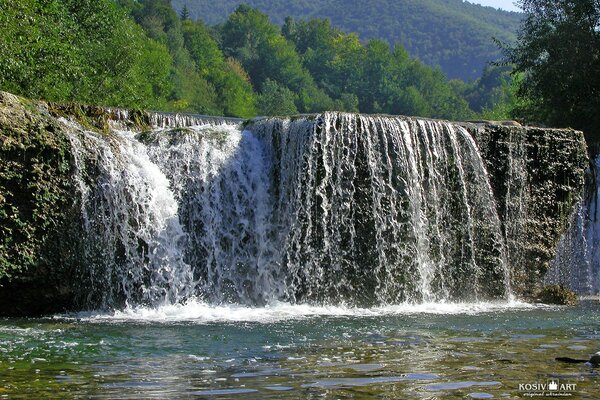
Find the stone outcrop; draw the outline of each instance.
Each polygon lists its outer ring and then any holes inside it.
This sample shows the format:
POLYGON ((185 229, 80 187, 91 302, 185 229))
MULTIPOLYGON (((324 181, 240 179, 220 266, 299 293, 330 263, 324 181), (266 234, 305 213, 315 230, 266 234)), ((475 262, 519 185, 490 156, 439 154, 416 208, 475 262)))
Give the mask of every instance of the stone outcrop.
POLYGON ((555 256, 558 241, 567 228, 575 205, 581 199, 586 182, 586 171, 589 166, 586 144, 582 132, 568 129, 552 129, 528 127, 513 127, 484 124, 471 129, 485 161, 497 202, 498 213, 502 221, 508 248, 509 262, 513 271, 512 284, 516 294, 531 298, 543 283, 543 278, 555 256))
POLYGON ((78 215, 74 201, 71 178, 72 158, 69 141, 63 127, 49 112, 45 104, 32 102, 0 91, 0 315, 27 315, 59 310, 71 306, 69 281, 71 256, 74 245, 68 240, 72 217, 78 215))

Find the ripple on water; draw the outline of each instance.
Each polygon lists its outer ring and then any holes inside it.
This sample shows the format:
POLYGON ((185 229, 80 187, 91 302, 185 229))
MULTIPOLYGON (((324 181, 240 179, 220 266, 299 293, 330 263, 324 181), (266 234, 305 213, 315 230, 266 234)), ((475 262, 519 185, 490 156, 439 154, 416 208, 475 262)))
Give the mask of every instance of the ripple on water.
POLYGON ((485 337, 480 337, 466 336, 464 337, 455 337, 448 340, 448 342, 460 343, 464 343, 483 342, 488 341, 489 339, 485 337))
POLYGON ((495 397, 491 394, 483 392, 476 392, 468 394, 468 397, 476 399, 487 399, 495 397))
POLYGON ((347 365, 344 367, 360 372, 367 372, 376 371, 384 368, 384 365, 380 364, 350 364, 352 365, 347 365))
POLYGON ((461 368, 461 371, 480 371, 484 369, 481 367, 467 365, 461 368))
POLYGON ((520 340, 524 340, 541 339, 546 337, 546 335, 542 334, 515 334, 511 336, 511 339, 520 340))
POLYGON ((265 387, 265 389, 273 391, 288 391, 293 390, 293 387, 285 386, 269 386, 265 387))
POLYGON ((496 381, 480 381, 482 382, 474 381, 458 381, 456 382, 446 382, 431 384, 426 386, 425 389, 431 391, 449 390, 453 390, 467 388, 471 387, 488 386, 501 386, 501 383, 496 381))
POLYGON ((274 369, 269 369, 253 371, 246 371, 232 374, 231 377, 236 378, 250 378, 254 377, 273 376, 279 376, 288 375, 291 371, 288 369, 284 369, 276 368, 274 369))
POLYGON ((199 396, 209 396, 222 395, 241 394, 245 394, 259 392, 255 389, 241 388, 227 388, 225 389, 201 390, 189 392, 190 395, 199 396))
POLYGON ((339 378, 323 379, 302 385, 303 388, 324 388, 328 389, 335 388, 347 387, 366 386, 374 384, 387 383, 416 380, 433 380, 438 378, 439 376, 435 374, 429 374, 426 373, 422 374, 409 374, 397 376, 377 377, 344 378, 339 378))

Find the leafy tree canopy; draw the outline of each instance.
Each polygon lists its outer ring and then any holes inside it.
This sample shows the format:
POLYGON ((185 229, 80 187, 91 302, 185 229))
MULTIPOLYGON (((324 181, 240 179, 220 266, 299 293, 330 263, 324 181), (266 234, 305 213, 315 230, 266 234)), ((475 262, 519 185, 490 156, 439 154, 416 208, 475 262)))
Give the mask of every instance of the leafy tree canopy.
POLYGON ((289 17, 281 28, 260 11, 245 5, 239 6, 222 25, 211 27, 189 18, 188 12, 177 13, 166 0, 0 0, 0 88, 31 97, 62 101, 78 101, 103 105, 133 107, 229 116, 251 117, 258 115, 319 112, 329 110, 375 113, 406 114, 454 119, 470 118, 479 105, 505 81, 484 78, 476 85, 448 81, 440 69, 434 69, 411 57, 404 46, 377 39, 361 41, 358 35, 335 28, 328 19, 296 20, 289 17))
POLYGON ((527 14, 515 45, 506 49, 506 60, 514 65, 515 73, 522 77, 518 93, 525 102, 516 109, 515 113, 535 122, 540 122, 555 126, 570 126, 584 131, 590 139, 597 142, 600 132, 600 0, 521 0, 520 4, 527 14))
POLYGON ((503 11, 489 7, 485 7, 461 0, 375 0, 371 1, 351 0, 286 0, 221 0, 217 2, 213 0, 172 0, 173 6, 180 11, 186 4, 192 19, 200 19, 209 24, 223 23, 240 4, 248 4, 266 14, 278 25, 282 25, 288 15, 298 19, 326 18, 345 32, 356 32, 364 39, 382 39, 393 45, 400 43, 414 56, 431 66, 439 66, 448 77, 470 81, 478 78, 487 63, 499 59, 502 55, 493 41, 494 37, 507 42, 514 41, 523 14, 503 11))

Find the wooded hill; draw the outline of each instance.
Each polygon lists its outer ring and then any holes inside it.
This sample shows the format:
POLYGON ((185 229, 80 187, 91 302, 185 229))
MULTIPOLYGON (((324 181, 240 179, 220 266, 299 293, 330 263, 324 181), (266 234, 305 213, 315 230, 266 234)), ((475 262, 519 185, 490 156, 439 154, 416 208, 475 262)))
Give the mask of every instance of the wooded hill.
POLYGON ((333 110, 354 112, 399 114, 452 119, 469 119, 480 113, 497 114, 510 99, 508 69, 487 68, 480 79, 468 84, 457 80, 449 81, 439 68, 433 68, 410 56, 402 45, 391 46, 381 39, 364 40, 354 33, 346 33, 334 26, 326 19, 295 20, 288 17, 282 27, 272 23, 266 14, 246 5, 238 6, 221 25, 209 26, 199 20, 193 21, 187 12, 176 13, 168 0, 5 0, 0 7, 0 89, 33 98, 57 101, 74 101, 100 105, 230 116, 285 115, 333 110))
POLYGON ((329 18, 334 26, 346 32, 357 32, 362 39, 383 39, 391 45, 400 43, 408 50, 409 54, 432 66, 439 66, 449 78, 457 78, 468 81, 478 78, 487 62, 498 59, 501 55, 492 37, 507 42, 513 42, 523 14, 504 11, 456 0, 295 0, 282 1, 276 0, 221 0, 217 2, 210 0, 172 0, 172 6, 180 12, 186 5, 192 19, 199 19, 210 25, 224 22, 240 3, 245 3, 267 14, 274 23, 282 25, 287 15, 296 19, 329 18))

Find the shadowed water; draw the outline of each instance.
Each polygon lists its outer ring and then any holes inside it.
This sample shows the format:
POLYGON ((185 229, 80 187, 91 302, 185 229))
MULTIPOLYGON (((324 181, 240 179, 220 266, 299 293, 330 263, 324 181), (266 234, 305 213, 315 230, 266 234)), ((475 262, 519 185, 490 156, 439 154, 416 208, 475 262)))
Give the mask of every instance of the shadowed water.
POLYGON ((0 322, 0 396, 15 398, 388 398, 524 398, 518 384, 546 383, 549 378, 577 385, 572 398, 597 399, 600 395, 600 372, 582 364, 562 364, 554 361, 555 357, 587 358, 600 349, 600 304, 587 300, 575 308, 536 306, 521 304, 406 305, 367 309, 299 306, 280 304, 262 308, 218 307, 195 303, 185 306, 130 310, 118 313, 100 314, 91 313, 30 320, 4 320, 0 322))

